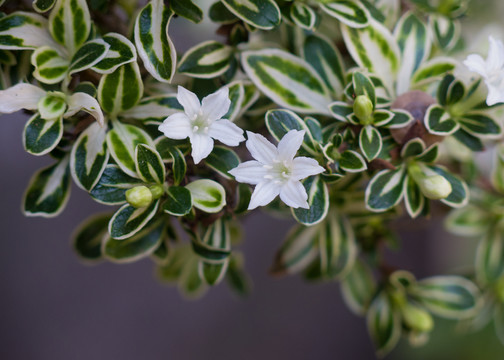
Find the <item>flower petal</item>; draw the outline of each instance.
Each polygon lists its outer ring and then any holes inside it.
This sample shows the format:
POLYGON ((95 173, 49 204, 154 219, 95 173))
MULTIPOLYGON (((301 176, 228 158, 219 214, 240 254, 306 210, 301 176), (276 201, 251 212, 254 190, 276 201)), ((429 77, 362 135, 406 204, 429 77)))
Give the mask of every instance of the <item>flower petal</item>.
POLYGON ((193 158, 195 164, 197 164, 203 159, 207 157, 211 152, 213 148, 214 143, 212 138, 205 134, 199 134, 195 133, 190 136, 190 140, 192 148, 191 154, 193 158))
POLYGON ((163 133, 167 137, 173 139, 184 139, 187 137, 192 135, 192 130, 190 121, 186 114, 182 112, 179 112, 168 116, 158 128, 159 131, 163 133))
POLYGON ((293 208, 297 208, 299 207, 307 209, 310 207, 307 201, 308 196, 304 187, 300 181, 290 180, 283 184, 280 191, 280 199, 287 205, 293 208))
POLYGON ((219 90, 203 98, 202 103, 201 109, 204 116, 210 121, 214 121, 222 118, 228 111, 231 104, 229 97, 229 89, 226 87, 224 87, 219 90))
POLYGON ((200 102, 197 96, 192 92, 188 90, 181 86, 178 86, 177 101, 183 106, 184 110, 188 117, 192 119, 193 117, 197 116, 201 108, 200 102))
POLYGON ((68 99, 67 103, 68 107, 64 117, 68 117, 73 115, 79 111, 82 110, 88 113, 93 116, 101 127, 105 126, 104 125, 104 116, 100 106, 96 99, 89 95, 85 93, 81 92, 77 92, 72 95, 68 99))
POLYGON ((291 130, 285 134, 278 144, 278 148, 279 158, 283 160, 292 160, 301 146, 303 142, 305 131, 303 130, 300 131, 296 130, 291 130))
POLYGON ((292 165, 291 180, 300 180, 305 178, 309 176, 315 175, 321 173, 326 170, 314 159, 306 157, 297 157, 292 161, 292 165))
POLYGON ((250 184, 255 185, 265 180, 264 176, 267 175, 267 171, 264 166, 264 165, 257 161, 251 160, 252 161, 247 161, 240 164, 235 168, 228 172, 235 177, 236 181, 250 184))
POLYGON ((243 134, 243 130, 229 120, 223 119, 214 122, 210 125, 208 135, 213 138, 229 146, 238 146, 240 142, 245 140, 243 134))
POLYGON ((247 135, 248 139, 246 143, 246 146, 249 151, 254 159, 255 159, 263 164, 271 164, 278 156, 278 152, 275 146, 270 142, 262 135, 247 131, 247 135))
POLYGON ((488 89, 488 93, 486 101, 487 105, 490 106, 494 105, 498 103, 503 103, 504 101, 504 88, 499 88, 491 85, 487 82, 488 89))
POLYGON ((0 113, 12 113, 22 109, 32 110, 36 110, 39 100, 46 95, 46 92, 38 87, 27 83, 20 83, 5 90, 0 91, 0 113))
POLYGON ((489 48, 487 60, 487 72, 497 71, 501 69, 504 64, 504 46, 501 41, 497 40, 491 36, 489 38, 489 48))
POLYGON ((486 63, 484 59, 479 55, 475 54, 470 54, 463 62, 463 63, 469 70, 477 73, 481 75, 482 76, 486 76, 487 72, 486 67, 486 63))
POLYGON ((266 182, 260 182, 255 188, 252 194, 248 209, 249 210, 255 209, 259 206, 264 206, 271 202, 280 192, 280 186, 271 181, 266 182))

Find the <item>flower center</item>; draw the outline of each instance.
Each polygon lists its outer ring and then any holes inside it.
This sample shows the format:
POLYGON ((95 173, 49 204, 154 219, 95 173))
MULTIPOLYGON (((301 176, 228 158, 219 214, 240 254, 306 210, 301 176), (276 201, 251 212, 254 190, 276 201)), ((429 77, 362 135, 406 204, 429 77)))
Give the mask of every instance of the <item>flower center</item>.
POLYGON ((276 184, 282 184, 289 180, 292 174, 292 164, 286 160, 282 161, 278 160, 274 160, 273 164, 263 165, 263 167, 269 172, 263 177, 266 179, 272 181, 276 184))
POLYGON ((210 127, 211 123, 208 119, 200 110, 198 114, 194 116, 191 120, 192 129, 193 133, 203 134, 207 134, 209 130, 209 125, 210 127))

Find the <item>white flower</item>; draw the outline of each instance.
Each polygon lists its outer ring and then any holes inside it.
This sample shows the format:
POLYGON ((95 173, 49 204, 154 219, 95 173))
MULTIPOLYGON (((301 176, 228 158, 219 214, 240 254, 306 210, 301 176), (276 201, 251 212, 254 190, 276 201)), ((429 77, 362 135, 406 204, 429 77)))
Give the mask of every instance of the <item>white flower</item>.
POLYGON ((228 111, 231 103, 229 99, 229 89, 224 87, 214 93, 203 98, 201 105, 197 95, 179 85, 178 89, 177 100, 184 107, 184 112, 180 112, 170 115, 159 127, 159 131, 163 132, 166 137, 173 139, 184 139, 188 137, 191 143, 192 149, 192 156, 196 165, 209 155, 213 148, 214 143, 213 138, 229 146, 237 146, 240 142, 245 140, 242 129, 241 129, 230 121, 222 118, 228 111))
POLYGON ((485 61, 480 55, 474 54, 469 55, 463 63, 472 71, 476 72, 482 76, 488 88, 488 93, 486 103, 490 106, 504 101, 504 46, 502 42, 497 40, 490 36, 489 39, 489 48, 487 60, 485 61))
POLYGON ((255 160, 247 161, 229 171, 237 181, 256 185, 249 204, 248 210, 269 204, 278 194, 285 204, 293 208, 310 208, 307 201, 308 196, 304 187, 299 181, 309 176, 318 174, 324 171, 323 167, 319 166, 316 160, 305 157, 298 157, 294 158, 303 141, 305 131, 290 130, 280 141, 277 148, 263 136, 247 131, 248 139, 246 143, 247 148, 255 160))

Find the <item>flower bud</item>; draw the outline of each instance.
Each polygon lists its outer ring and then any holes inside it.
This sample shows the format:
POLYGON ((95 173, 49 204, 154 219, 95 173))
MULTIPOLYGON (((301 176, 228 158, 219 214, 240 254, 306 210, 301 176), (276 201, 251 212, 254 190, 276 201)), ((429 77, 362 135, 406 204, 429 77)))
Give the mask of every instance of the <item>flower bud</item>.
POLYGON ((373 112, 373 103, 367 95, 360 95, 355 99, 353 107, 354 113, 359 120, 362 125, 371 125, 373 118, 372 119, 373 112))
POLYGON ((425 178, 421 181, 418 184, 422 192, 427 198, 435 200, 443 199, 449 196, 452 191, 452 187, 450 183, 443 176, 439 175, 432 175, 434 176, 429 176, 425 178))
POLYGON ((432 331, 434 325, 432 317, 428 312, 414 305, 407 303, 401 309, 403 320, 406 325, 412 329, 423 333, 432 331))
POLYGON ((137 186, 126 191, 126 199, 128 203, 132 206, 136 208, 140 208, 148 206, 152 202, 153 196, 151 191, 147 187, 142 185, 143 186, 137 186))
POLYGON ((153 185, 149 187, 150 192, 151 191, 153 200, 154 199, 158 199, 163 195, 164 191, 163 186, 158 184, 157 185, 153 185))

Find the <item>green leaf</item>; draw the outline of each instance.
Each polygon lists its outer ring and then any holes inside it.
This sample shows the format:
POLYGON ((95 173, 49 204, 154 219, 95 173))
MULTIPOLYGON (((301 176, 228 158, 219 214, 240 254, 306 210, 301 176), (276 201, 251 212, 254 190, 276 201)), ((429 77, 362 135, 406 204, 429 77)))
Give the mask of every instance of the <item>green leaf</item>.
MULTIPOLYGON (((394 119, 395 115, 392 111, 380 109, 374 111, 372 124, 373 124, 375 128, 380 127, 388 127, 389 122, 390 122, 394 119)), ((407 119, 402 119, 405 120, 407 119)))
POLYGON ((237 22, 239 19, 231 12, 227 8, 220 0, 213 3, 210 7, 209 12, 209 16, 212 21, 216 23, 225 24, 229 24, 237 22))
POLYGON ((447 230, 457 235, 470 237, 475 236, 481 236, 488 232, 490 223, 488 212, 474 205, 469 204, 459 209, 452 210, 446 218, 444 223, 447 230))
POLYGON ((431 38, 427 26, 412 12, 407 11, 400 19, 394 30, 394 34, 401 53, 401 65, 397 77, 397 94, 402 94, 409 90, 410 86, 410 82, 413 75, 420 66, 428 58, 432 45, 431 38))
POLYGON ((392 113, 393 113, 393 116, 391 120, 384 125, 386 128, 395 129, 402 128, 408 125, 413 121, 414 121, 414 117, 407 111, 403 110, 394 109, 392 113))
POLYGON ((433 173, 443 176, 451 184, 452 190, 449 196, 441 200, 445 204, 456 208, 465 206, 469 200, 469 190, 467 184, 457 176, 453 175, 441 166, 427 166, 427 168, 433 171, 433 173))
POLYGON ((491 176, 491 181, 495 189, 500 193, 504 194, 504 145, 500 143, 500 145, 496 147, 494 165, 491 176))
POLYGON ((121 118, 138 120, 148 125, 159 125, 169 116, 177 112, 183 111, 183 107, 177 101, 176 95, 172 94, 167 95, 161 95, 143 98, 136 106, 119 114, 121 118))
POLYGON ((250 189, 249 185, 240 183, 237 186, 236 196, 237 198, 236 205, 234 211, 234 213, 238 215, 244 213, 248 211, 248 205, 249 205, 252 193, 251 189, 250 189))
POLYGON ((240 161, 239 157, 234 151, 223 146, 215 146, 209 156, 204 160, 206 165, 218 173, 218 174, 227 179, 234 179, 228 172, 239 165, 240 161))
POLYGON ((280 24, 281 17, 280 10, 275 1, 271 0, 221 0, 228 10, 248 24, 260 29, 267 30, 271 29, 280 24))
POLYGON ((344 71, 345 71, 342 58, 339 52, 329 39, 320 35, 314 33, 305 37, 304 43, 302 49, 302 56, 317 72, 323 80, 325 84, 335 98, 340 98, 344 88, 345 81, 344 76, 344 71))
POLYGON ((308 200, 309 209, 297 208, 290 208, 295 219, 300 223, 304 225, 311 226, 317 224, 323 220, 327 215, 329 207, 329 193, 326 185, 319 176, 313 176, 301 181, 308 195, 308 200))
POLYGON ((422 193, 419 187, 409 175, 404 183, 404 191, 405 203, 406 209, 408 213, 412 218, 416 218, 420 214, 424 208, 425 204, 425 197, 422 193))
POLYGON ((70 162, 71 174, 76 184, 84 190, 89 191, 97 184, 108 162, 109 157, 109 153, 106 142, 106 128, 100 127, 98 123, 94 122, 84 131, 78 137, 72 148, 70 162))
POLYGON ((143 181, 125 174, 117 165, 108 164, 106 167, 97 183, 90 193, 91 197, 98 202, 107 205, 117 205, 124 204, 126 201, 125 192, 129 189, 135 186, 143 184, 143 181))
POLYGON ((399 312, 394 309, 391 301, 386 292, 383 289, 374 299, 367 313, 367 326, 371 337, 375 345, 377 354, 379 357, 383 357, 393 349, 397 344, 401 335, 401 320, 399 312))
POLYGON ((428 84, 434 81, 440 80, 446 73, 454 70, 457 65, 456 60, 446 57, 439 57, 432 59, 425 62, 419 67, 413 75, 411 81, 411 88, 419 88, 428 84))
POLYGON ((39 216, 48 218, 57 216, 65 207, 70 195, 70 184, 71 186, 69 163, 69 157, 66 156, 55 164, 40 170, 34 174, 30 181, 27 189, 24 195, 22 212, 27 216, 39 216))
POLYGON ((138 53, 143 62, 146 69, 157 81, 170 83, 176 70, 176 50, 168 34, 168 26, 173 13, 169 8, 165 7, 162 0, 152 0, 141 10, 136 19, 134 31, 135 42, 138 53))
POLYGON ((456 119, 460 125, 465 131, 474 136, 485 139, 486 138, 492 139, 499 138, 503 134, 503 130, 499 123, 490 117, 485 114, 481 113, 472 113, 468 114, 465 114, 456 119))
POLYGON ((204 261, 200 261, 199 266, 199 273, 201 278, 209 285, 214 286, 220 283, 224 278, 226 274, 228 268, 229 262, 229 258, 219 263, 212 263, 204 261))
POLYGON ((35 49, 45 45, 57 50, 61 49, 59 45, 55 43, 51 35, 47 30, 48 26, 47 20, 41 15, 22 12, 15 12, 7 16, 0 18, 0 49, 20 50, 25 49, 35 49))
POLYGON ((92 67, 97 64, 103 59, 105 58, 110 47, 108 43, 101 39, 96 39, 87 42, 81 46, 73 56, 71 61, 69 70, 69 74, 72 74, 83 71, 92 67))
POLYGON ((242 110, 241 108, 244 100, 245 92, 244 87, 242 81, 238 80, 231 83, 227 85, 229 92, 229 98, 231 102, 228 112, 222 117, 231 121, 234 121, 238 115, 242 110))
POLYGON ((135 149, 138 144, 144 144, 152 148, 155 148, 153 141, 145 131, 136 126, 122 123, 115 121, 113 124, 114 128, 107 133, 107 146, 112 156, 121 169, 130 176, 135 177, 139 177, 136 167, 135 158, 135 149))
POLYGON ((214 78, 223 74, 229 69, 231 62, 230 60, 233 55, 233 49, 229 46, 213 40, 209 40, 199 44, 191 48, 185 53, 178 66, 178 71, 191 77, 202 78, 207 79, 214 78))
POLYGON ((300 27, 307 30, 312 30, 317 22, 317 16, 314 10, 309 6, 305 4, 299 2, 295 2, 290 9, 290 16, 294 23, 300 27))
POLYGON ((478 283, 484 286, 487 286, 495 283, 504 277, 504 221, 501 222, 492 226, 484 238, 480 243, 477 250, 475 267, 478 283))
POLYGON ((179 277, 178 282, 179 291, 185 296, 189 298, 196 298, 202 296, 208 288, 206 283, 201 278, 199 274, 199 265, 200 259, 195 255, 191 253, 186 262, 183 266, 181 273, 179 277))
POLYGON ((441 49, 446 50, 451 50, 455 46, 458 41, 460 37, 461 29, 460 22, 456 20, 440 15, 432 14, 429 19, 432 30, 436 43, 441 49))
POLYGON ((222 210, 222 209, 226 204, 226 195, 225 190, 222 185, 212 180, 206 179, 201 179, 189 183, 186 187, 191 193, 194 207, 198 208, 198 209, 208 213, 216 213, 222 210))
POLYGON ((430 105, 425 114, 424 118, 424 122, 425 126, 430 133, 435 135, 444 136, 450 135, 457 131, 459 127, 459 124, 451 118, 449 113, 444 110, 444 108, 436 104, 432 104, 434 105, 430 105))
POLYGON ((347 219, 334 212, 331 212, 324 223, 320 225, 319 239, 320 255, 321 273, 332 279, 339 278, 344 278, 353 266, 357 255, 357 246, 355 240, 355 235, 353 229, 347 219))
POLYGON ((383 212, 397 205, 402 198, 404 191, 405 172, 403 167, 401 167, 396 170, 382 170, 373 177, 366 188, 365 197, 366 207, 373 212, 383 212))
POLYGON ((140 178, 147 183, 152 183, 163 184, 165 180, 166 176, 166 172, 164 164, 158 152, 152 147, 142 144, 138 144, 135 149, 135 161, 136 171, 140 178))
POLYGON ((370 78, 364 74, 358 71, 357 71, 352 74, 352 83, 355 96, 359 96, 363 95, 368 97, 371 101, 373 105, 373 110, 376 106, 376 100, 377 102, 374 85, 370 78))
POLYGON ((338 164, 341 169, 347 172, 353 173, 357 172, 361 172, 367 169, 366 163, 364 159, 360 154, 355 151, 351 150, 347 150, 342 152, 338 164))
POLYGON ((338 101, 331 103, 329 106, 331 113, 332 116, 336 118, 336 120, 342 121, 344 122, 348 122, 348 118, 352 113, 353 115, 353 107, 345 102, 338 101))
POLYGON ((483 151, 485 148, 483 142, 477 137, 472 135, 466 131, 462 128, 458 128, 460 129, 453 134, 453 135, 456 140, 460 143, 468 148, 473 151, 483 151))
POLYGON ((136 50, 132 42, 122 35, 117 33, 109 33, 103 36, 103 40, 110 46, 104 58, 94 65, 92 69, 97 72, 103 74, 108 74, 112 73, 121 66, 131 62, 136 62, 137 59, 136 50))
POLYGON ((175 185, 179 185, 183 180, 185 176, 187 168, 186 161, 184 156, 180 149, 176 147, 172 147, 170 150, 170 154, 172 159, 172 171, 174 183, 175 185))
POLYGON ((77 49, 87 40, 91 30, 91 21, 89 11, 85 0, 59 0, 54 7, 49 16, 49 30, 54 40, 66 48, 71 56, 76 53, 77 49))
POLYGON ((235 252, 230 258, 230 259, 226 275, 226 279, 230 288, 234 291, 241 296, 245 296, 249 294, 251 290, 251 281, 249 277, 243 270, 243 256, 238 257, 235 252))
POLYGON ((321 9, 331 16, 337 19, 342 23, 350 27, 355 28, 362 28, 368 26, 368 19, 370 15, 367 9, 356 1, 348 0, 340 0, 338 1, 329 2, 325 3, 321 3, 321 9))
POLYGON ((407 158, 419 156, 424 153, 425 149, 425 144, 423 140, 419 138, 414 138, 407 142, 403 147, 400 154, 403 159, 407 159, 407 158))
POLYGON ((393 89, 393 84, 400 65, 400 50, 393 36, 387 28, 373 19, 369 19, 369 24, 367 27, 360 29, 353 28, 342 25, 341 27, 344 40, 348 50, 355 62, 361 67, 366 68, 370 73, 379 74, 382 78, 388 90, 393 89))
POLYGON ((413 286, 409 288, 409 292, 412 297, 434 314, 444 318, 453 319, 465 319, 471 317, 479 310, 480 300, 480 294, 478 288, 471 281, 459 276, 436 276, 419 281, 413 286))
POLYGON ((33 4, 32 5, 36 12, 42 13, 48 11, 53 7, 56 2, 56 0, 33 0, 33 4))
POLYGON ((102 239, 106 236, 108 236, 107 227, 111 217, 111 214, 101 214, 92 216, 79 225, 72 237, 73 246, 78 255, 83 259, 89 261, 96 261, 102 259, 102 253, 101 249, 102 239))
POLYGON ((171 0, 169 3, 170 8, 174 13, 191 21, 194 23, 200 23, 203 19, 203 11, 196 5, 190 0, 171 0))
POLYGON ((137 63, 133 62, 124 65, 118 68, 113 72, 105 75, 101 77, 98 88, 98 100, 103 110, 113 117, 120 113, 132 108, 138 103, 143 93, 143 83, 140 75, 140 71, 137 63))
POLYGON ((163 204, 162 209, 165 212, 171 215, 178 216, 183 216, 187 214, 191 211, 193 204, 192 196, 190 191, 184 187, 178 186, 170 186, 166 192, 167 198, 166 202, 163 204))
POLYGON ((103 256, 110 261, 116 263, 129 263, 134 262, 149 256, 158 248, 162 241, 164 233, 165 224, 161 222, 157 222, 157 223, 129 238, 122 240, 114 239, 108 236, 103 240, 102 248, 103 256))
POLYGON ((23 146, 27 152, 33 155, 40 156, 48 153, 54 149, 57 146, 61 139, 63 134, 63 123, 61 115, 59 118, 49 120, 43 119, 38 113, 29 119, 24 128, 23 135, 23 146))
POLYGON ((364 315, 366 312, 376 291, 376 282, 370 269, 362 260, 358 259, 357 258, 350 270, 350 271, 342 281, 341 284, 341 291, 345 302, 350 309, 357 315, 364 315))
POLYGON ((110 236, 115 239, 122 240, 131 237, 143 229, 149 221, 153 218, 157 211, 159 204, 159 200, 157 200, 152 202, 149 206, 141 208, 136 208, 128 204, 123 205, 113 216, 109 223, 108 228, 110 236))
POLYGON ((49 46, 41 46, 32 53, 31 62, 34 67, 33 76, 41 82, 48 84, 55 84, 63 80, 67 74, 70 65, 69 61, 62 57, 59 53, 49 46))
POLYGON ((273 275, 278 275, 293 274, 303 270, 318 256, 318 244, 317 239, 318 227, 308 227, 297 225, 289 232, 283 244, 277 252, 273 263, 270 269, 270 273, 273 275))
POLYGON ((361 129, 359 137, 359 145, 362 152, 368 162, 373 160, 380 154, 383 145, 382 138, 378 130, 374 126, 368 125, 361 129))
POLYGON ((308 113, 329 114, 328 106, 331 102, 329 91, 317 72, 304 60, 284 51, 277 49, 266 49, 257 51, 246 51, 242 53, 242 65, 245 71, 254 84, 268 97, 279 105, 300 113, 308 113))

